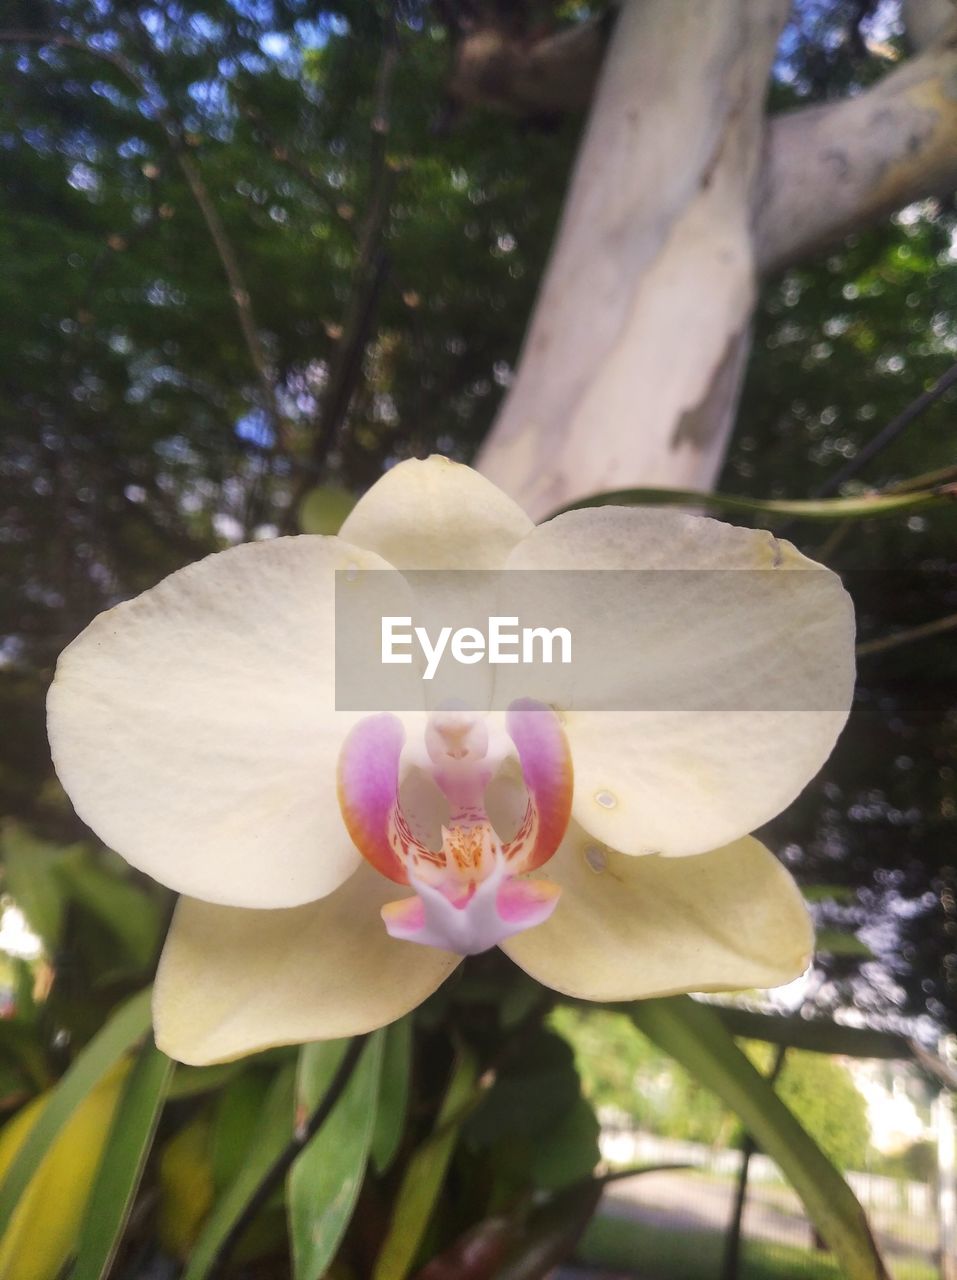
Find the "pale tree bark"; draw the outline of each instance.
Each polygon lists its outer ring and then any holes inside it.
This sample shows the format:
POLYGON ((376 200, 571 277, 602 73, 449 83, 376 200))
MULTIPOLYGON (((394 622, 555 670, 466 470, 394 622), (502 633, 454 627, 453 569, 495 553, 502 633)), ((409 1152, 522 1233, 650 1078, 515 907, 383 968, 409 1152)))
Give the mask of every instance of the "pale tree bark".
POLYGON ((695 485, 720 463, 739 384, 755 287, 752 217, 765 133, 764 102, 775 48, 788 8, 788 0, 729 0, 702 6, 694 0, 631 0, 625 5, 608 52, 553 252, 512 388, 478 465, 538 518, 577 496, 631 483, 695 485))
POLYGON ((604 64, 549 267, 534 311, 514 383, 479 458, 479 467, 538 517, 590 493, 637 484, 710 489, 723 460, 736 410, 758 277, 780 270, 844 234, 919 197, 950 192, 957 186, 957 31, 954 0, 905 0, 913 44, 923 51, 892 69, 875 86, 843 101, 766 118, 765 101, 776 42, 788 9, 787 0, 728 0, 702 6, 695 0, 626 0, 604 64))

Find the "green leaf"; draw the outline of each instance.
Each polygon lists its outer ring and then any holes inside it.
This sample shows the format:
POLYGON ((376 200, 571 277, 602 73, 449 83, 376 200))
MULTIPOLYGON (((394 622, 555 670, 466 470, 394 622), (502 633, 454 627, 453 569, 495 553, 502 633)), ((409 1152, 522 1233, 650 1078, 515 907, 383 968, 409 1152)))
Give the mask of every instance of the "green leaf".
POLYGON ((159 905, 141 889, 109 871, 87 855, 78 851, 62 860, 60 872, 71 896, 113 934, 121 942, 126 953, 134 964, 144 968, 151 963, 155 953, 161 926, 159 905))
POLYGON ((860 1204, 843 1178, 775 1093, 773 1088, 737 1047, 714 1008, 683 996, 639 1002, 631 1007, 631 1016, 640 1030, 722 1099, 739 1117, 761 1148, 776 1161, 803 1201, 811 1221, 842 1264, 848 1280, 889 1280, 860 1204))
POLYGON ((113 1120, 85 1213, 79 1241, 77 1260, 70 1280, 99 1280, 107 1275, 123 1235, 154 1137, 173 1069, 173 1062, 148 1042, 141 1050, 126 1084, 113 1120))
POLYGON ((579 1097, 554 1126, 535 1140, 532 1152, 531 1171, 537 1187, 557 1191, 589 1176, 600 1160, 599 1138, 600 1126, 593 1109, 583 1097, 579 1097))
POLYGON ((82 1050, 62 1078, 0 1185, 0 1237, 6 1230, 19 1199, 62 1128, 79 1105, 110 1068, 147 1034, 150 1026, 150 1009, 151 989, 146 989, 124 1003, 82 1050))
POLYGON ((478 1147, 488 1146, 504 1139, 511 1141, 519 1134, 536 1139, 553 1131, 580 1099, 580 1082, 571 1047, 563 1037, 546 1029, 541 1029, 523 1041, 521 1054, 510 1055, 499 1068, 494 1082, 467 1123, 467 1137, 478 1147))
POLYGON ((608 491, 585 498, 553 512, 549 518, 573 510, 609 505, 670 506, 694 507, 724 512, 824 521, 895 515, 952 503, 957 489, 954 484, 944 484, 928 489, 904 492, 868 493, 858 496, 829 499, 756 499, 691 490, 650 487, 608 491))
POLYGON ((171 1100, 176 1100, 193 1097, 217 1090, 241 1072, 244 1064, 240 1062, 230 1062, 207 1067, 197 1067, 177 1064, 174 1075, 169 1088, 168 1095, 171 1100))
POLYGON ((478 1069, 474 1054, 463 1048, 456 1058, 433 1133, 416 1149, 408 1163, 394 1204, 392 1218, 373 1273, 373 1280, 404 1280, 409 1274, 439 1196, 463 1120, 477 1099, 476 1088, 478 1069))
MULTIPOLYGON (((350 1221, 368 1161, 383 1061, 384 1031, 371 1034, 334 1109, 297 1158, 289 1175, 287 1203, 296 1280, 316 1280, 325 1275, 350 1221)), ((312 1113, 328 1089, 332 1074, 306 1072, 300 1074, 299 1105, 304 1101, 312 1113), (306 1088, 305 1074, 313 1077, 306 1088)), ((304 1058, 327 1046, 307 1044, 301 1052, 304 1058)), ((340 1053, 333 1067, 333 1073, 341 1060, 340 1053)))
POLYGON ((31 1023, 22 1021, 18 1018, 0 1020, 0 1057, 9 1063, 28 1080, 36 1091, 44 1090, 52 1084, 51 1073, 35 1028, 31 1023))
POLYGON ((869 946, 853 934, 837 928, 821 928, 816 931, 815 946, 816 950, 835 956, 848 956, 864 959, 873 958, 873 952, 869 946))
POLYGON ((800 885, 802 894, 806 901, 813 903, 822 902, 832 902, 846 904, 850 904, 856 901, 857 893, 855 887, 847 886, 822 884, 800 885))
POLYGON ((392 1163, 402 1138, 408 1109, 412 1054, 412 1026, 410 1017, 404 1017, 386 1028, 379 1096, 371 1145, 371 1159, 377 1173, 383 1174, 392 1163))
POLYGON ((42 940, 48 952, 53 953, 59 944, 65 906, 64 886, 60 877, 60 868, 66 854, 80 848, 76 845, 66 849, 35 838, 17 823, 6 821, 0 829, 0 850, 4 868, 6 888, 22 912, 30 927, 42 940))
POLYGON ((711 1006, 725 1028, 732 1036, 761 1041, 824 1054, 883 1059, 912 1059, 914 1054, 911 1042, 898 1033, 845 1025, 822 1018, 805 1019, 799 1016, 768 1013, 718 1004, 711 1006))
POLYGON ((271 1074, 249 1069, 231 1080, 215 1100, 215 1119, 213 1124, 210 1151, 211 1167, 215 1187, 222 1190, 233 1181, 246 1156, 272 1082, 271 1074))
POLYGON ((183 1280, 200 1280, 208 1275, 233 1229, 239 1221, 271 1168, 291 1140, 293 1124, 294 1069, 290 1065, 279 1072, 268 1094, 259 1122, 254 1131, 247 1158, 230 1185, 214 1206, 193 1249, 183 1280))

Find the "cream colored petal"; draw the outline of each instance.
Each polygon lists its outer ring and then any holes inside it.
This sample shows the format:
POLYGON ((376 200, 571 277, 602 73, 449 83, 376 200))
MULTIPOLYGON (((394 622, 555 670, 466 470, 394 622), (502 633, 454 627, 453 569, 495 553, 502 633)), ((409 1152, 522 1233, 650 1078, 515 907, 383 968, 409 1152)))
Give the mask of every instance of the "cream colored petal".
POLYGON ((109 846, 157 880, 193 897, 236 906, 283 907, 314 900, 340 885, 360 862, 341 820, 336 795, 336 763, 340 744, 355 717, 334 712, 334 581, 336 568, 389 569, 379 557, 332 538, 302 536, 244 545, 207 558, 170 576, 152 590, 99 616, 61 655, 48 701, 49 734, 57 773, 80 815, 109 846))
POLYGON ((424 460, 406 460, 391 469, 365 494, 342 525, 341 537, 379 554, 399 569, 500 569, 512 548, 533 529, 533 523, 520 507, 475 470, 435 454, 424 460))
MULTIPOLYGON (((508 568, 579 571, 554 575, 557 609, 580 649, 589 641, 600 658, 577 667, 569 698, 549 698, 568 709, 565 720, 575 771, 574 817, 600 840, 623 852, 692 855, 724 845, 762 824, 788 805, 824 763, 848 715, 854 680, 854 622, 851 601, 837 577, 770 534, 670 511, 605 508, 569 513, 536 529, 511 555, 508 568)), ((542 572, 530 577, 531 588, 550 578, 542 572)), ((521 668, 499 668, 514 682, 521 668)), ((562 680, 561 669, 552 666, 550 679, 562 680)))
POLYGON ((198 1065, 230 1060, 271 1046, 354 1035, 385 1025, 420 1004, 456 967, 461 957, 389 937, 379 913, 381 906, 402 896, 403 890, 363 865, 344 885, 320 901, 285 910, 242 910, 183 898, 179 903, 161 960, 154 991, 154 1021, 157 1046, 176 1060, 198 1065))
POLYGON ((813 949, 813 929, 800 892, 785 868, 751 836, 720 849, 686 859, 634 858, 601 847, 574 825, 558 853, 542 870, 542 876, 561 885, 562 895, 550 920, 501 944, 512 959, 541 983, 574 997, 603 1001, 626 1000, 680 993, 771 987, 791 981, 805 970, 813 949))

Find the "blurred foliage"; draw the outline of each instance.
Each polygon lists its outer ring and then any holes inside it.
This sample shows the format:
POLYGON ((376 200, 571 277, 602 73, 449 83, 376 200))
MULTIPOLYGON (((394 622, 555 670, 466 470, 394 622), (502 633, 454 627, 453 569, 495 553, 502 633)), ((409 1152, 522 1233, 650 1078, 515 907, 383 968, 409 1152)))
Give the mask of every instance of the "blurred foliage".
MULTIPOLYGON (((561 1007, 551 1015, 551 1023, 572 1044, 585 1093, 594 1106, 613 1109, 626 1116, 636 1127, 662 1136, 718 1146, 737 1140, 738 1128, 734 1114, 695 1078, 642 1034, 625 1013, 561 1007)), ((868 1168, 869 1127, 865 1100, 840 1062, 825 1055, 791 1049, 776 1085, 777 1093, 826 1154, 842 1170, 868 1168)), ((771 1045, 751 1043, 746 1046, 749 1058, 767 1076, 774 1058, 771 1045)))

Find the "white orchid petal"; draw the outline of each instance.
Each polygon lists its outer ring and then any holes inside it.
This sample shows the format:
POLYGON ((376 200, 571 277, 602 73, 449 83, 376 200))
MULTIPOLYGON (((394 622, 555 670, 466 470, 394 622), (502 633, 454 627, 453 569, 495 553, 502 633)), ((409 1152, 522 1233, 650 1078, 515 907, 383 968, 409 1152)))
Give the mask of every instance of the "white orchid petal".
POLYGON ((518 546, 507 564, 511 570, 582 570, 582 590, 569 592, 562 619, 572 632, 605 627, 602 669, 578 678, 586 690, 579 709, 566 711, 564 722, 575 769, 574 817, 598 839, 626 853, 696 854, 726 844, 770 819, 790 803, 826 760, 847 717, 853 688, 853 609, 839 579, 768 533, 670 511, 606 508, 568 513, 540 527, 518 546), (595 605, 585 574, 604 570, 665 570, 627 575, 613 615, 595 605))
POLYGON ((377 553, 399 569, 437 570, 459 569, 476 570, 501 568, 513 547, 533 529, 533 523, 518 505, 476 471, 436 454, 424 460, 408 460, 393 467, 364 495, 342 525, 341 537, 377 553))
POLYGON ((461 957, 389 938, 379 913, 382 905, 396 897, 396 886, 364 864, 347 882, 321 901, 285 910, 245 910, 188 899, 180 901, 160 964, 154 994, 154 1023, 158 1047, 178 1061, 199 1065, 230 1060, 271 1046, 350 1036, 383 1026, 420 1004, 456 967, 461 957))
POLYGON ((785 868, 756 840, 748 836, 724 848, 683 860, 628 857, 598 845, 580 827, 574 827, 546 869, 548 878, 562 889, 555 911, 547 921, 502 943, 503 949, 520 966, 545 985, 574 997, 600 1001, 628 1000, 693 991, 700 992, 776 986, 798 977, 810 961, 814 934, 800 892, 785 868))
POLYGON ((62 654, 48 701, 50 738, 56 770, 79 814, 107 844, 157 880, 191 896, 234 906, 284 907, 310 901, 334 890, 360 862, 340 816, 336 793, 336 761, 343 738, 356 717, 334 711, 334 570, 390 568, 377 556, 336 539, 304 536, 243 545, 213 556, 171 575, 155 588, 99 616, 62 654))

